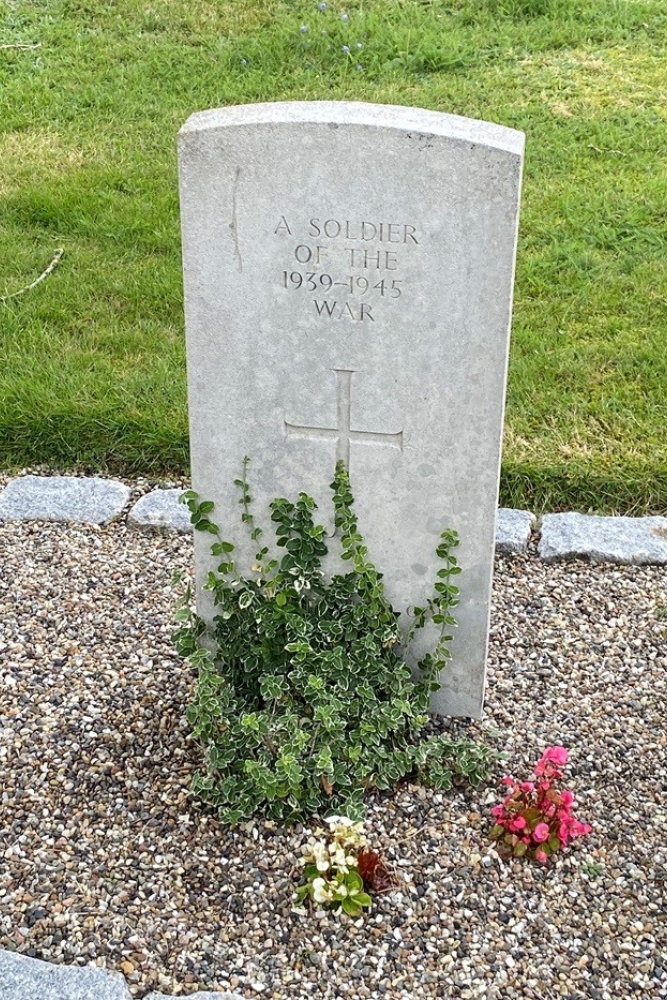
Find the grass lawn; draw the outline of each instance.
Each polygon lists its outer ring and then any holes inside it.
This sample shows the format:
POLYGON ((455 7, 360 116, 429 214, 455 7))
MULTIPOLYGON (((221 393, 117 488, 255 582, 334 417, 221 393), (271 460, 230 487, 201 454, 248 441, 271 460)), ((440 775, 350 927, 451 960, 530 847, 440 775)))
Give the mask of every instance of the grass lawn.
POLYGON ((0 0, 0 296, 30 285, 62 247, 65 255, 51 274, 27 293, 0 302, 0 469, 32 465, 159 475, 188 469, 187 427, 175 134, 193 110, 268 100, 347 99, 422 106, 502 123, 528 133, 501 497, 505 505, 639 513, 667 511, 667 7, 664 0, 332 0, 322 13, 312 0, 0 0))

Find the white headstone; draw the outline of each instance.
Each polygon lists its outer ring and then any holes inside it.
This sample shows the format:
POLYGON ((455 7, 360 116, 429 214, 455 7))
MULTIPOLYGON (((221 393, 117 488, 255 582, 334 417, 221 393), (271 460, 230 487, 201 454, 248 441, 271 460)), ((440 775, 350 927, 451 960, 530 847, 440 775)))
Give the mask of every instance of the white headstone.
MULTIPOLYGON (((431 594, 438 565, 435 550, 444 527, 458 530, 461 600, 451 662, 432 707, 444 714, 478 716, 482 710, 509 335, 524 134, 501 126, 421 109, 351 103, 269 103, 193 114, 179 134, 180 176, 193 488, 213 502, 224 536, 241 545, 236 565, 249 567, 255 546, 243 545, 235 480, 245 455, 251 456, 250 483, 258 521, 270 525, 267 506, 273 498, 307 492, 317 500, 323 523, 332 523, 329 484, 339 457, 348 464, 360 527, 396 610, 420 603, 431 594)), ((198 577, 209 567, 210 537, 196 531, 198 577)))

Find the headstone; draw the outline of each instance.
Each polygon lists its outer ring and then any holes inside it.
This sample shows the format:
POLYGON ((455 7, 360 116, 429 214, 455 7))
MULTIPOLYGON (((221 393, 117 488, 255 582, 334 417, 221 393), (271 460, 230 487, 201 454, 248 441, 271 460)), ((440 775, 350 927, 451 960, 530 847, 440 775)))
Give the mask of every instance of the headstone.
MULTIPOLYGON (((347 103, 269 103, 193 114, 179 134, 180 178, 193 488, 214 503, 223 534, 237 544, 237 567, 249 569, 255 547, 242 541, 237 493, 232 485, 247 454, 251 459, 250 484, 258 520, 275 497, 310 493, 319 505, 323 523, 331 524, 329 484, 338 458, 348 464, 359 524, 395 609, 405 609, 430 595, 439 565, 434 551, 445 526, 460 532, 461 598, 452 660, 432 705, 436 712, 477 717, 482 709, 511 306, 524 136, 508 128, 422 109, 347 103)), ((210 538, 195 532, 198 579, 208 570, 210 538)))

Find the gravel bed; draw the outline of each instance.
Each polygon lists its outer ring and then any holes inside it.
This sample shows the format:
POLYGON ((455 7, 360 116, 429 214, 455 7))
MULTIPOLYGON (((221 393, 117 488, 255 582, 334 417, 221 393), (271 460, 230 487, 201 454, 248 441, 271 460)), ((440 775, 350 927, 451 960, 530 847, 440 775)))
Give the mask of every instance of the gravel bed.
POLYGON ((610 998, 667 997, 667 743, 663 715, 667 699, 667 584, 664 568, 544 564, 533 555, 497 559, 486 720, 482 723, 455 722, 452 727, 489 740, 509 754, 507 770, 525 777, 545 745, 563 743, 572 751, 567 783, 578 797, 577 814, 595 828, 556 863, 544 869, 518 860, 504 863, 488 845, 489 809, 501 793, 498 784, 443 796, 409 785, 370 803, 368 829, 400 874, 400 890, 379 898, 366 922, 293 912, 294 863, 305 833, 259 821, 231 831, 189 797, 188 786, 199 759, 183 716, 194 679, 171 649, 172 571, 190 569, 192 538, 143 535, 118 522, 104 529, 38 523, 0 525, 0 946, 54 962, 89 964, 124 973, 134 995, 232 989, 246 997, 321 998, 610 998))

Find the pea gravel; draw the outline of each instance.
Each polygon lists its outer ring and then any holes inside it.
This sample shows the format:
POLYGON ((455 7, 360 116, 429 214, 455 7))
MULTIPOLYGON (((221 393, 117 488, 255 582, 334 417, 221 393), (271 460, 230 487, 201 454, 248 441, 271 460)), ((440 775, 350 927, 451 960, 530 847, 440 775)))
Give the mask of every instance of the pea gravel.
POLYGON ((199 758, 183 717, 194 678, 171 650, 172 571, 191 571, 192 537, 140 534, 120 522, 104 527, 8 522, 0 526, 0 947, 57 963, 88 964, 123 973, 134 996, 232 989, 244 997, 289 998, 586 998, 667 997, 667 742, 663 716, 667 698, 667 587, 664 568, 543 563, 534 556, 498 557, 491 633, 487 711, 484 723, 454 722, 451 728, 488 740, 508 753, 507 770, 525 777, 545 745, 562 743, 572 751, 567 783, 578 797, 577 814, 594 829, 549 868, 500 860, 488 844, 489 809, 501 793, 498 782, 444 796, 410 785, 370 802, 368 831, 398 872, 398 891, 379 898, 365 922, 296 911, 292 899, 303 832, 259 821, 231 831, 189 797, 188 787, 199 758))

